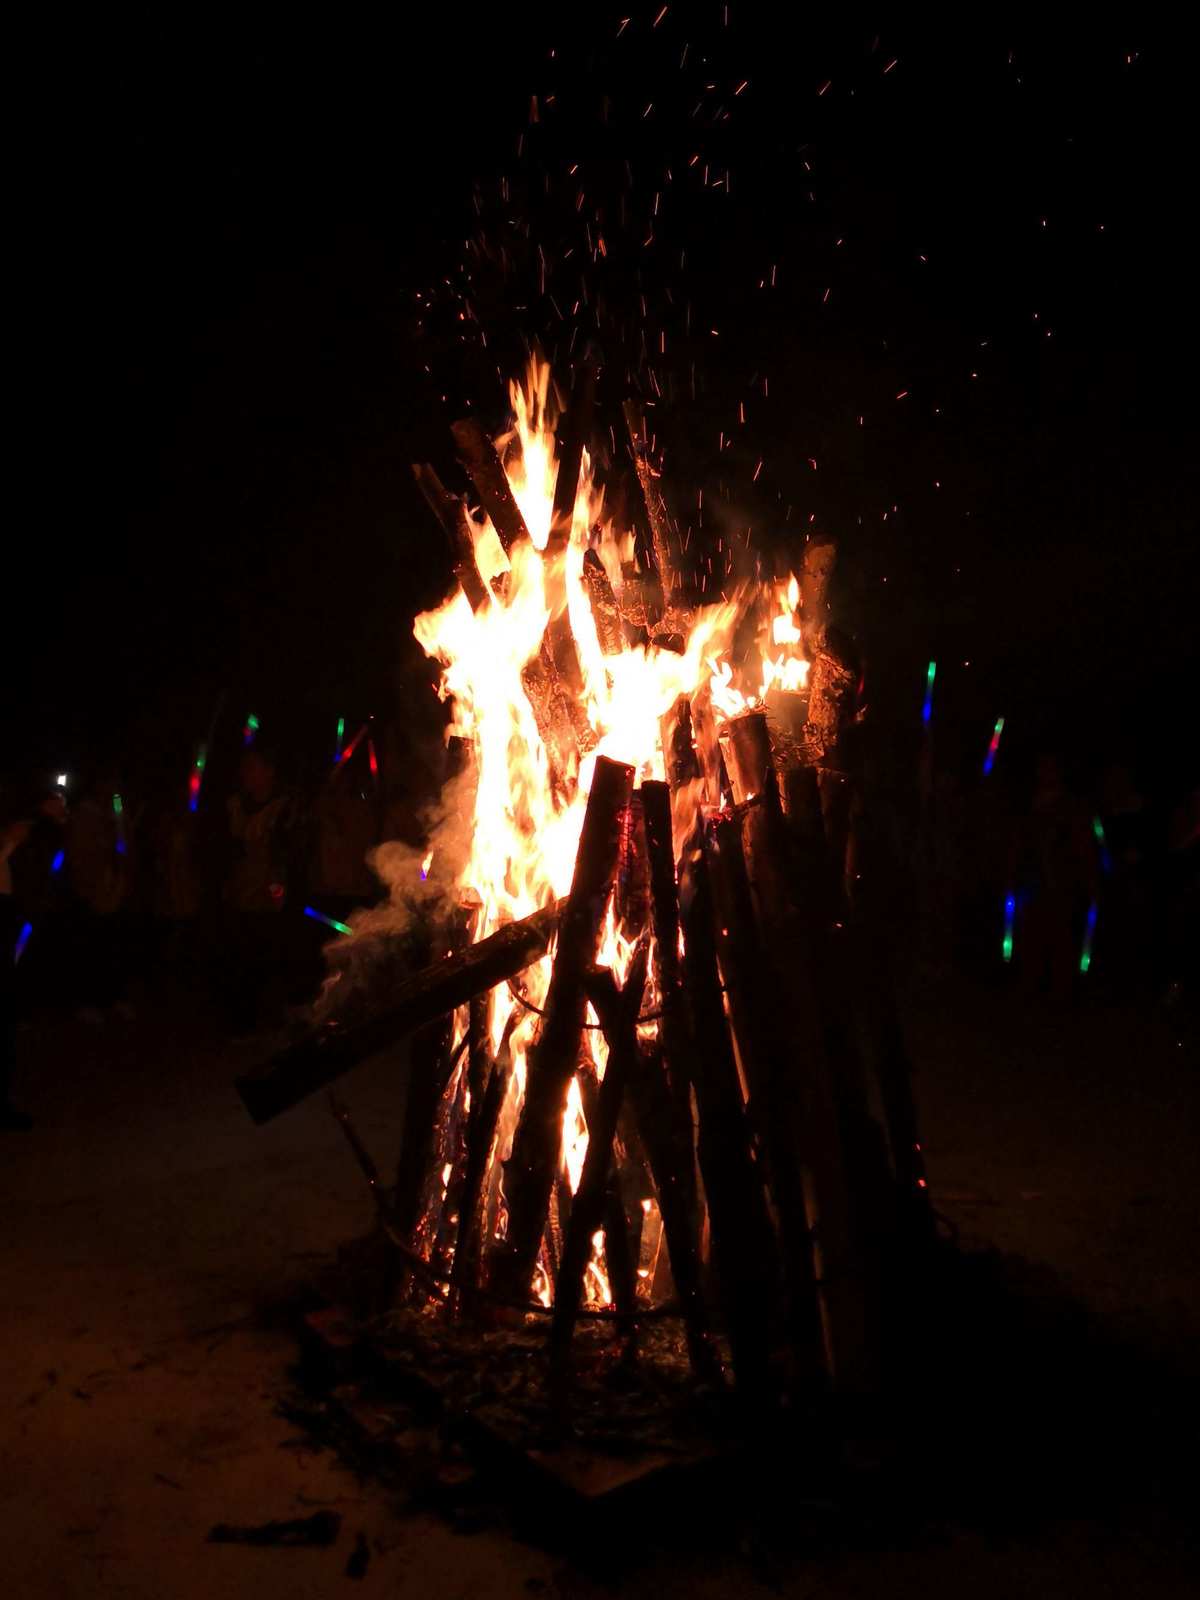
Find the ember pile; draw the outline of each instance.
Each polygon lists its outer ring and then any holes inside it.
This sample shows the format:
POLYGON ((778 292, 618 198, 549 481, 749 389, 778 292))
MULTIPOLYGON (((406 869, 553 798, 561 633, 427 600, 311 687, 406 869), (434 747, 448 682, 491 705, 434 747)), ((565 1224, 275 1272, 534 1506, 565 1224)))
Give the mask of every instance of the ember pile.
POLYGON ((684 582, 684 551, 660 489, 653 435, 640 404, 610 393, 603 373, 580 367, 565 405, 538 364, 511 394, 516 427, 495 443, 474 420, 451 430, 471 494, 453 494, 430 465, 413 470, 449 543, 458 584, 443 606, 416 619, 416 637, 441 667, 458 770, 454 790, 461 826, 435 835, 421 870, 442 893, 429 965, 398 977, 397 935, 369 913, 329 952, 333 971, 312 1030, 239 1085, 251 1115, 261 1122, 412 1033, 405 1131, 395 1182, 387 1186, 343 1117, 400 1263, 399 1299, 467 1325, 523 1314, 547 1323, 552 1372, 567 1383, 574 1327, 581 1316, 607 1322, 628 1345, 648 1319, 679 1318, 696 1376, 719 1382, 727 1350, 740 1393, 759 1398, 785 1383, 867 1393, 879 1385, 881 1288, 897 1252, 931 1227, 907 1069, 877 916, 847 885, 862 882, 866 835, 854 757, 862 684, 852 649, 827 621, 833 541, 811 536, 790 576, 717 587, 712 556, 684 582))

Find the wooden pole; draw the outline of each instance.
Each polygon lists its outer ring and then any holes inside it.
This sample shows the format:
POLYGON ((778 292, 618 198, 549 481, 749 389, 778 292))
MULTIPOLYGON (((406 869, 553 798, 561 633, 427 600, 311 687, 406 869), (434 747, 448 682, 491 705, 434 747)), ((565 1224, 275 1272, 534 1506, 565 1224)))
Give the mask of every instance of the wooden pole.
POLYGON ((599 756, 585 814, 571 890, 563 912, 541 1035, 529 1058, 525 1096, 504 1181, 509 1210, 508 1236, 493 1256, 491 1285, 502 1297, 517 1298, 528 1293, 560 1154, 562 1122, 570 1080, 574 1072, 585 1009, 584 974, 594 960, 617 860, 622 819, 632 793, 633 767, 599 756))

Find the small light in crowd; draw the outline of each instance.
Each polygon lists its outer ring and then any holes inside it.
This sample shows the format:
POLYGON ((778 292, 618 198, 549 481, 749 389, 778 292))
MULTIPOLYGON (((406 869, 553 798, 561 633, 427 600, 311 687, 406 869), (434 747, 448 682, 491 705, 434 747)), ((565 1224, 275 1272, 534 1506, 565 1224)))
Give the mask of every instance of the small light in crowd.
POLYGON ((21 929, 14 948, 14 964, 20 960, 33 930, 31 922, 26 922, 21 929))
POLYGON ((1082 974, 1087 974, 1090 968, 1092 956, 1092 947, 1098 912, 1098 902, 1092 901, 1089 907, 1078 971, 1082 974))
POLYGON ((66 790, 69 783, 69 775, 66 773, 61 773, 56 776, 55 785, 58 789, 66 790))
POLYGON ((51 863, 50 871, 52 875, 58 873, 63 867, 65 860, 65 851, 60 849, 55 855, 51 863))
POLYGON ((1011 962, 1013 951, 1013 940, 1015 917, 1015 898, 1012 894, 1005 899, 1005 922, 1002 949, 1004 963, 1011 962))

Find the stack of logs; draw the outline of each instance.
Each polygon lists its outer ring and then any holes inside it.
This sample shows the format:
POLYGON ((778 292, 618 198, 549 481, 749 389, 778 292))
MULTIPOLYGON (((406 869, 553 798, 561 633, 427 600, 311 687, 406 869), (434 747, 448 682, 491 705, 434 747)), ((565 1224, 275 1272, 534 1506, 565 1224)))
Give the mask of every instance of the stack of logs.
MULTIPOLYGON (((469 907, 443 934, 430 966, 383 992, 369 992, 354 1018, 328 1019, 237 1085, 254 1120, 265 1121, 411 1033, 410 1079, 398 1178, 388 1189, 343 1118, 409 1280, 462 1316, 494 1314, 499 1306, 546 1313, 529 1295, 540 1256, 554 1277, 549 1336, 558 1371, 565 1369, 594 1236, 602 1230, 616 1325, 631 1338, 648 1310, 635 1285, 642 1196, 657 1201, 678 1314, 697 1376, 717 1380, 723 1332, 740 1393, 756 1401, 772 1394, 784 1368, 791 1384, 869 1393, 880 1384, 882 1290, 897 1250, 931 1237, 932 1225, 903 1041, 878 918, 846 890, 857 785, 852 756, 859 674, 850 649, 826 623, 833 543, 814 539, 805 548, 800 588, 810 686, 716 727, 706 693, 679 700, 661 726, 667 781, 635 784, 632 767, 598 758, 569 894, 560 902, 471 944, 469 907), (502 1184, 508 1227, 497 1239, 502 1111, 510 1089, 512 1024, 493 1054, 487 1028, 487 994, 545 956, 557 933, 552 973, 502 1184), (576 1194, 563 1182, 560 1145, 569 1089, 577 1075, 588 1128, 587 1152, 576 1194), (595 962, 607 907, 611 898, 636 950, 623 986, 595 962), (590 1005, 609 1049, 600 1081, 581 1042, 590 1005), (465 1006, 470 1024, 455 1047, 452 1016, 465 1006), (465 1051, 458 1098, 447 1092, 465 1051)), ((643 570, 659 577, 619 604, 597 558, 589 555, 584 573, 602 650, 615 654, 637 633, 669 646, 689 620, 671 576, 672 527, 656 483, 641 415, 630 405, 624 412, 644 516, 643 570)), ((551 595, 552 624, 523 678, 558 784, 594 742, 578 693, 579 668, 565 610, 551 595)), ((595 409, 595 373, 582 369, 560 438, 560 468, 547 561, 548 582, 560 583, 583 450, 595 409)), ((482 428, 468 421, 453 428, 460 460, 507 551, 529 536, 495 450, 482 428)), ((466 505, 423 465, 416 480, 450 541, 458 579, 474 610, 490 602, 476 565, 466 505)))

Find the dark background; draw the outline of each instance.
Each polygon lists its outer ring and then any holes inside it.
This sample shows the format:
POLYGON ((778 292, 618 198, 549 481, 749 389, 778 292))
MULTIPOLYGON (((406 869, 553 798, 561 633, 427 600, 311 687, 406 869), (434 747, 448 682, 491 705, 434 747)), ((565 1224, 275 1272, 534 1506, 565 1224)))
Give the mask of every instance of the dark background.
POLYGON ((414 458, 450 465, 445 423, 473 402, 498 429, 522 336, 541 340, 561 371, 588 340, 643 388, 657 378, 670 493, 698 539, 745 535, 770 560, 814 525, 842 536, 839 608, 875 666, 883 716, 916 720, 928 658, 939 659, 938 708, 948 747, 979 758, 1000 713, 1014 762, 1047 741, 1065 745, 1083 770, 1111 751, 1131 754, 1168 787, 1190 777, 1196 583, 1194 163, 1190 39, 1147 28, 1134 7, 1112 20, 1014 22, 997 9, 937 25, 740 3, 641 9, 586 8, 332 9, 131 9, 100 24, 60 14, 33 25, 15 57, 22 101, 16 200, 17 510, 10 525, 6 617, 9 772, 82 767, 106 754, 185 768, 220 699, 226 743, 252 708, 286 747, 325 743, 334 718, 389 710, 427 676, 409 641, 412 614, 444 592, 445 554, 408 475, 414 458), (607 256, 587 260, 583 227, 606 236, 607 256))

